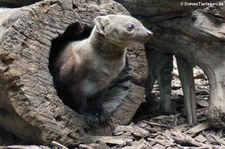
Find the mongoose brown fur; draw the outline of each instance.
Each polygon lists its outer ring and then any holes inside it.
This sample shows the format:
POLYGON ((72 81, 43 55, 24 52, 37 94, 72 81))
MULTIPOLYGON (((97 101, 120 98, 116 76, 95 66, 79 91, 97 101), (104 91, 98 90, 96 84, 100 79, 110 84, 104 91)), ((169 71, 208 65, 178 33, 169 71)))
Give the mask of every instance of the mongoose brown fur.
POLYGON ((75 41, 68 44, 62 51, 60 55, 56 60, 54 67, 56 73, 53 74, 54 82, 56 88, 59 95, 64 97, 63 101, 67 105, 78 111, 80 113, 85 115, 87 123, 93 126, 94 125, 102 124, 107 122, 109 118, 108 113, 103 109, 100 96, 96 96, 109 86, 113 79, 115 79, 120 71, 124 68, 125 64, 126 48, 135 44, 136 43, 143 43, 149 40, 153 33, 144 27, 141 22, 131 16, 121 15, 108 15, 106 16, 99 16, 94 19, 95 25, 89 37, 81 41, 75 41))

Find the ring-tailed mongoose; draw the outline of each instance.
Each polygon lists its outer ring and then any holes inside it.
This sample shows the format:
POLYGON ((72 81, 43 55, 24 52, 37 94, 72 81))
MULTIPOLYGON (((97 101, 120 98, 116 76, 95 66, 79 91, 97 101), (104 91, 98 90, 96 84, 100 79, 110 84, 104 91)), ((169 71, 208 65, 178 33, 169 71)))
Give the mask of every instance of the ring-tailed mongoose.
POLYGON ((126 49, 136 43, 143 43, 148 41, 152 37, 153 33, 144 27, 141 22, 131 16, 121 15, 108 15, 106 16, 99 16, 94 19, 95 25, 90 36, 86 39, 79 41, 74 41, 68 44, 61 52, 57 58, 53 68, 56 73, 53 74, 54 82, 59 97, 63 97, 63 102, 74 109, 81 114, 85 115, 86 121, 89 125, 94 126, 101 124, 105 124, 109 119, 109 114, 102 108, 102 98, 96 95, 108 87, 114 78, 115 79, 120 71, 124 68, 125 64, 126 49))

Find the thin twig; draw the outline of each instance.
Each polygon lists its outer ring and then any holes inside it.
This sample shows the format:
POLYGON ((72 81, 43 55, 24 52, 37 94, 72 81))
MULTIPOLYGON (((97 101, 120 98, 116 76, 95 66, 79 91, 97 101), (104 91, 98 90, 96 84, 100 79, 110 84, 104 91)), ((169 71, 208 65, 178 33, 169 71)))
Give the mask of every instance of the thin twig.
POLYGON ((55 141, 50 142, 55 146, 59 147, 63 149, 69 149, 67 147, 55 141))

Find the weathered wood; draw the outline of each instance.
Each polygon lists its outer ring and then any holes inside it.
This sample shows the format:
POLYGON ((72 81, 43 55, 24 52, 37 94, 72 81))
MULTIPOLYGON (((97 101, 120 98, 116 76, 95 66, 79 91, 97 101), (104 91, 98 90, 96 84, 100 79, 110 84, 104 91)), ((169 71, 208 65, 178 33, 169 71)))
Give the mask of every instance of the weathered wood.
POLYGON ((223 126, 224 116, 224 104, 220 104, 225 100, 224 96, 225 90, 223 84, 221 80, 224 80, 224 57, 225 57, 223 44, 224 32, 224 25, 222 24, 219 26, 215 23, 211 21, 212 20, 201 12, 197 11, 193 13, 193 15, 188 17, 181 20, 174 20, 170 22, 163 24, 163 28, 173 28, 173 31, 169 32, 166 31, 157 37, 157 42, 156 40, 152 42, 151 46, 158 47, 165 50, 169 49, 173 49, 175 53, 184 57, 195 64, 201 67, 205 72, 209 80, 210 84, 210 98, 209 117, 213 125, 219 126, 223 126), (196 20, 192 20, 194 16, 196 20), (178 25, 177 23, 181 23, 178 25))
MULTIPOLYGON (((146 0, 139 1, 131 0, 121 1, 117 0, 122 4, 135 16, 142 20, 147 27, 151 27, 155 34, 155 38, 151 42, 148 47, 153 49, 174 54, 185 58, 192 63, 201 67, 208 77, 210 84, 210 104, 208 116, 213 125, 219 127, 224 127, 225 104, 220 104, 225 102, 225 88, 224 81, 225 75, 224 71, 225 65, 224 60, 225 56, 224 41, 224 29, 225 31, 224 18, 224 1, 219 1, 218 6, 212 6, 205 8, 207 6, 197 6, 190 8, 187 6, 180 6, 180 2, 174 2, 171 4, 164 3, 167 1, 160 1, 156 4, 154 0, 150 1, 146 0), (148 8, 150 5, 151 9, 148 8), (191 11, 186 11, 187 9, 191 11)), ((194 0, 190 2, 199 2, 194 0)), ((207 2, 206 0, 201 2, 207 2)))
POLYGON ((138 71, 146 63, 143 46, 138 46, 138 48, 131 48, 128 53, 128 59, 126 68, 120 76, 119 82, 113 85, 107 94, 105 106, 112 116, 112 120, 107 127, 99 127, 94 130, 89 128, 84 121, 82 116, 63 104, 62 100, 58 97, 52 81, 52 77, 49 71, 49 64, 51 64, 51 54, 59 51, 53 51, 53 40, 62 36, 67 32, 75 36, 78 40, 93 27, 93 20, 97 15, 113 14, 117 13, 124 14, 129 14, 121 5, 111 0, 91 1, 69 0, 65 1, 57 0, 52 1, 49 0, 25 7, 5 10, 0 13, 0 84, 0 106, 7 115, 0 114, 1 121, 0 126, 12 132, 21 138, 38 143, 50 144, 54 141, 66 146, 73 146, 81 142, 91 141, 91 136, 97 134, 97 135, 110 133, 112 128, 116 125, 129 123, 144 97, 143 81, 145 77, 145 69, 138 71), (141 67, 137 62, 142 63, 141 67), (27 133, 22 133, 25 129, 27 133), (34 136, 34 131, 38 132, 34 136), (20 125, 18 127, 14 123, 20 125))
POLYGON ((186 111, 188 121, 189 125, 192 125, 197 123, 196 103, 196 97, 194 81, 193 74, 193 65, 187 61, 187 60, 180 57, 176 57, 177 61, 178 68, 179 72, 179 76, 182 83, 182 87, 184 94, 184 99, 186 111))
POLYGON ((146 50, 147 59, 148 63, 148 76, 145 87, 146 99, 150 104, 150 108, 152 112, 152 113, 157 114, 161 113, 165 114, 169 114, 171 110, 170 104, 171 96, 171 88, 172 74, 173 63, 172 65, 173 58, 172 54, 167 54, 156 51, 147 47, 146 50), (160 103, 161 109, 159 112, 159 108, 157 109, 158 106, 157 101, 154 100, 151 95, 151 93, 154 84, 156 80, 157 79, 159 85, 160 93, 161 105, 160 103))

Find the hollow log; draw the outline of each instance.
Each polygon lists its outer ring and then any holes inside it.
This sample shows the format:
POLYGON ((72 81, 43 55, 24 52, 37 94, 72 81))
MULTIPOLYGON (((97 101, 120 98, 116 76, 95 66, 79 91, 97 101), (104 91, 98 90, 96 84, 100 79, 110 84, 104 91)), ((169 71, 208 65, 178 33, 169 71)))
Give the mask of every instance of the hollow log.
POLYGON ((210 104, 208 116, 210 123, 217 127, 225 127, 225 87, 224 83, 225 73, 225 61, 224 63, 225 53, 224 45, 225 37, 225 18, 225 5, 224 1, 218 1, 213 3, 217 4, 213 6, 212 1, 202 1, 202 3, 209 2, 202 5, 195 0, 185 1, 198 4, 194 6, 183 5, 182 1, 157 1, 157 3, 153 0, 152 1, 144 0, 140 1, 130 0, 120 1, 122 0, 116 0, 127 8, 133 16, 137 17, 142 20, 147 27, 151 28, 155 34, 155 38, 147 46, 147 47, 164 52, 173 54, 185 58, 191 63, 200 66, 206 74, 210 83, 210 104), (207 4, 212 4, 212 5, 207 7, 207 4))
POLYGON ((0 13, 0 108, 0 126, 13 133, 23 139, 36 144, 51 144, 51 141, 55 141, 67 146, 71 147, 83 142, 89 142, 94 135, 106 134, 111 133, 111 129, 116 125, 129 123, 144 97, 144 81, 147 75, 146 70, 146 62, 143 45, 138 45, 128 50, 126 67, 115 82, 111 86, 107 94, 104 106, 110 113, 112 118, 107 126, 91 129, 85 122, 83 116, 72 110, 63 104, 62 100, 57 96, 57 92, 53 86, 52 77, 50 73, 51 65, 51 59, 54 59, 54 54, 60 51, 56 47, 56 42, 64 44, 72 39, 78 40, 86 36, 93 26, 93 20, 97 15, 116 14, 129 14, 123 6, 111 0, 92 1, 70 0, 65 1, 55 0, 47 0, 25 7, 5 10, 0 13))

